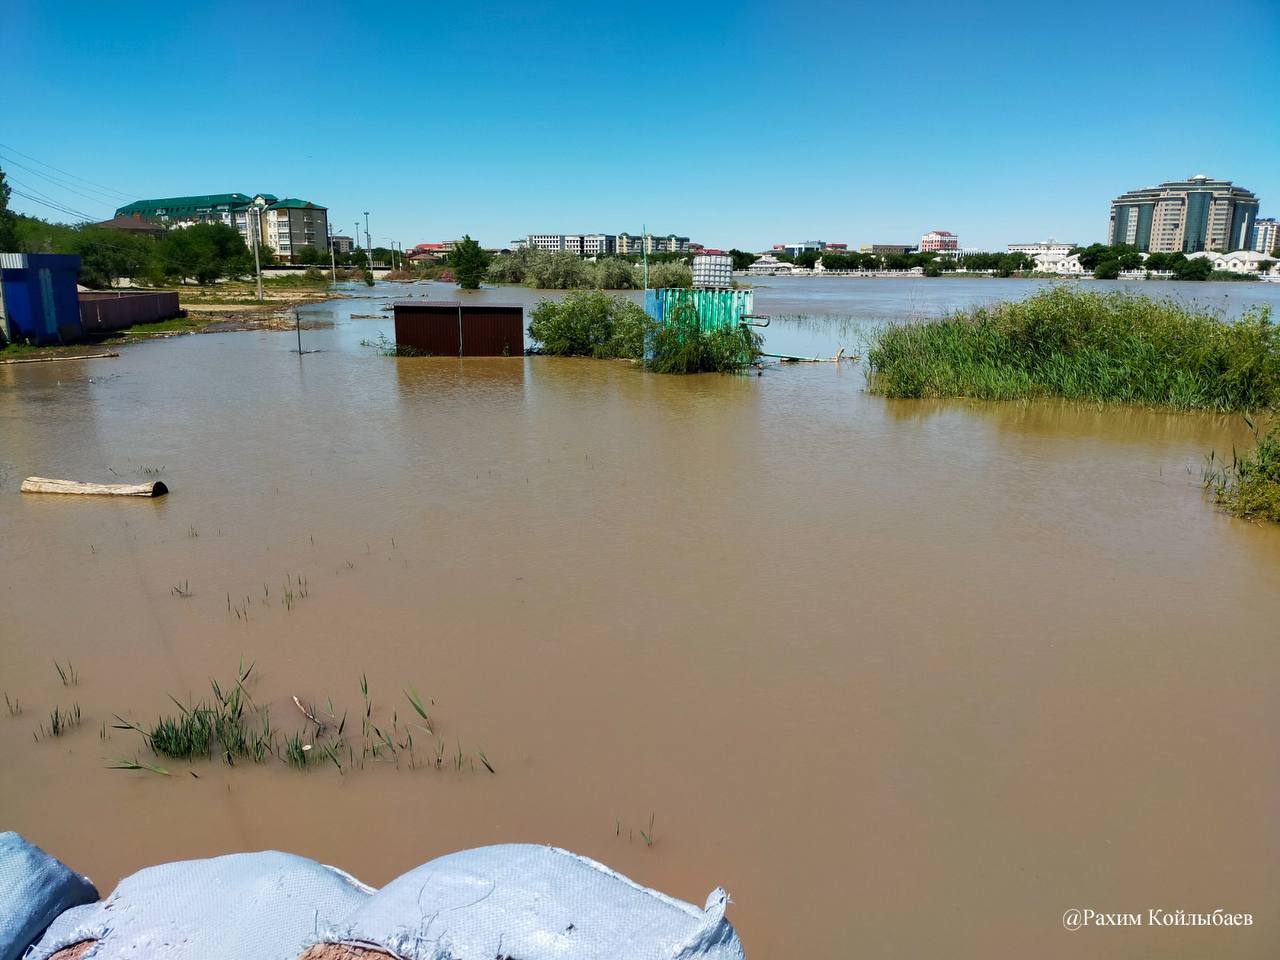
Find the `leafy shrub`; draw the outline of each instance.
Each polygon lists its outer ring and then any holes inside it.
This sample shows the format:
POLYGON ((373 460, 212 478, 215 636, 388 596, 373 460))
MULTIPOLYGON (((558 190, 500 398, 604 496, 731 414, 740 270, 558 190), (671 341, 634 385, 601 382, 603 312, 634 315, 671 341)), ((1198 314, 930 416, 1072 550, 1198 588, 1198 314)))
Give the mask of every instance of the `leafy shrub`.
MULTIPOLYGON (((687 288, 692 286, 692 270, 690 266, 682 262, 663 262, 650 264, 649 271, 649 288, 687 288)), ((637 267, 638 272, 643 268, 637 267)))
POLYGON ((579 289, 592 287, 594 279, 587 263, 575 253, 563 252, 545 253, 541 256, 530 258, 525 269, 525 282, 538 289, 579 289))
POLYGON ((638 305, 623 297, 594 291, 570 294, 561 301, 544 300, 533 310, 528 334, 541 345, 543 352, 555 355, 637 359, 643 356, 646 337, 651 333, 653 322, 638 305))

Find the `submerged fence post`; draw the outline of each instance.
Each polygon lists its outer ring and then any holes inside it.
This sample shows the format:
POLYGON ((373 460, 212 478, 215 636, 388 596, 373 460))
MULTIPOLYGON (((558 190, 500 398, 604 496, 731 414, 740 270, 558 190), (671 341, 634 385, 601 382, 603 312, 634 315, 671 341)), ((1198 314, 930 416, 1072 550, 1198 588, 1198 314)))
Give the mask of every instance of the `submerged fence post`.
POLYGON ((302 356, 303 353, 300 334, 300 320, 298 308, 295 308, 295 327, 297 338, 299 356, 302 356))

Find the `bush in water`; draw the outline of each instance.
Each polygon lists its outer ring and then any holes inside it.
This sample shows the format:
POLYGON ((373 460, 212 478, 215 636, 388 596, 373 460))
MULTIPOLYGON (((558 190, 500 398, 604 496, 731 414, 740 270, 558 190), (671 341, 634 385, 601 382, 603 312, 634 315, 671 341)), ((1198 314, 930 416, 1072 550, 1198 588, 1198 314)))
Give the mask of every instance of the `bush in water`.
POLYGON ((561 301, 543 300, 533 311, 528 330, 529 336, 540 344, 543 352, 556 355, 638 359, 643 356, 646 339, 653 327, 653 322, 639 306, 624 297, 593 291, 570 294, 561 301))

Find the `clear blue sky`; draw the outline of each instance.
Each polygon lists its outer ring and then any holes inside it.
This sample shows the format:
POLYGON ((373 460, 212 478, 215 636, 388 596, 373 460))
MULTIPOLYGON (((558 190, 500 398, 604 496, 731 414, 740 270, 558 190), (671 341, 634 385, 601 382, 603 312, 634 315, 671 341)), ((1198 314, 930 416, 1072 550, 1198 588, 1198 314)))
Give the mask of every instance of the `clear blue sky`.
MULTIPOLYGON (((338 232, 351 233, 355 219, 369 209, 375 245, 390 237, 407 244, 472 235, 491 246, 531 232, 674 231, 710 245, 758 249, 781 241, 912 242, 933 227, 957 232, 964 246, 990 249, 1049 236, 1084 243, 1105 238, 1109 199, 1123 190, 1201 172, 1233 180, 1260 195, 1263 215, 1280 215, 1280 0, 1238 0, 1227 9, 1197 2, 897 2, 517 3, 107 3, 64 1, 7 4, 2 27, 5 87, 0 153, 11 178, 86 213, 108 217, 116 199, 237 191, 296 196, 327 205, 338 232), (116 191, 94 201, 11 165, 14 159, 49 173, 14 150, 116 191)), ((34 202, 14 197, 17 210, 50 216, 34 202)))

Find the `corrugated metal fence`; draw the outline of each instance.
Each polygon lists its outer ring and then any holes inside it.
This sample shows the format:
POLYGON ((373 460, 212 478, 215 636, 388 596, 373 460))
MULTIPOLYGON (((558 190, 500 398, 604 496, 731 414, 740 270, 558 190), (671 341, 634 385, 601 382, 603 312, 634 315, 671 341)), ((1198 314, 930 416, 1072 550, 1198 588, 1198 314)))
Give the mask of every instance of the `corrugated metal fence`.
POLYGON ((690 308, 697 316, 699 329, 703 332, 733 327, 739 324, 744 315, 753 312, 753 290, 729 290, 674 288, 665 288, 645 291, 645 312, 659 323, 664 323, 682 308, 690 308))
POLYGON ((153 323, 179 316, 181 312, 178 294, 174 292, 81 292, 79 296, 81 324, 85 333, 96 333, 116 331, 141 323, 153 323))

